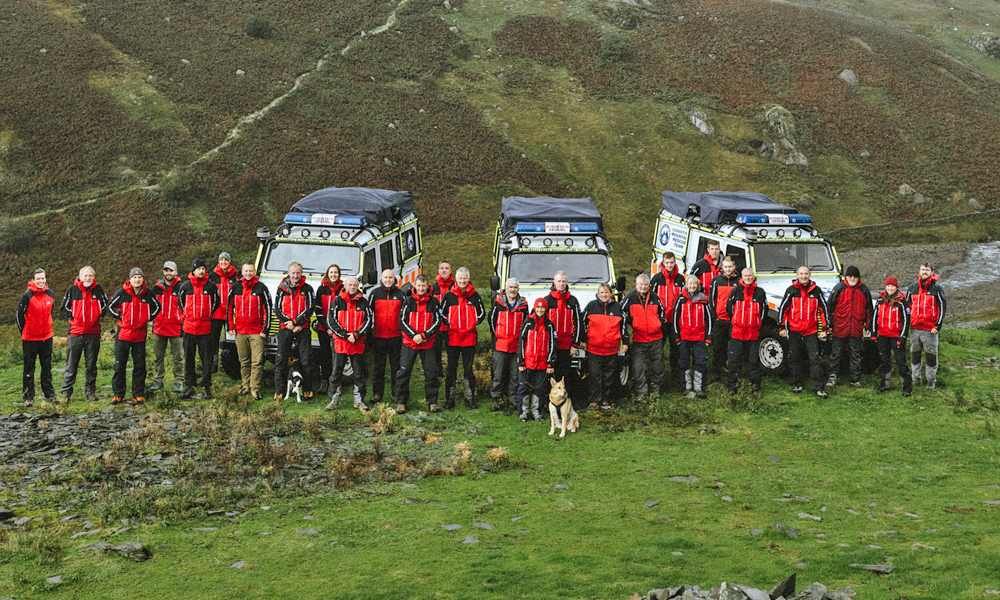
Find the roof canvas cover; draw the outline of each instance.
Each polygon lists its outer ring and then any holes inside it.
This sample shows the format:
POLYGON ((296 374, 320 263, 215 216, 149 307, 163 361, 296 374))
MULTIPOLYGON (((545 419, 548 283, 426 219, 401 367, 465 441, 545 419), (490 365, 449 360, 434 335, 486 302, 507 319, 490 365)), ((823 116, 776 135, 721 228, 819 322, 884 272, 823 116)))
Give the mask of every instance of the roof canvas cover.
POLYGON ((501 218, 502 230, 507 231, 513 229, 517 223, 530 222, 584 222, 597 224, 598 228, 603 231, 602 215, 596 208, 590 198, 577 198, 569 199, 545 197, 532 198, 516 197, 507 197, 502 200, 501 218))
POLYGON ((693 192, 679 192, 663 191, 662 209, 682 217, 687 215, 689 205, 694 204, 700 207, 700 222, 710 224, 728 222, 735 222, 738 213, 747 213, 798 214, 797 209, 779 204, 763 194, 745 191, 734 192, 728 191, 715 191, 699 193, 693 192))
POLYGON ((394 191, 355 187, 343 188, 330 187, 316 191, 296 202, 290 209, 290 213, 330 214, 366 217, 369 221, 377 223, 392 220, 394 209, 398 209, 398 216, 410 214, 414 207, 412 194, 407 191, 394 191))

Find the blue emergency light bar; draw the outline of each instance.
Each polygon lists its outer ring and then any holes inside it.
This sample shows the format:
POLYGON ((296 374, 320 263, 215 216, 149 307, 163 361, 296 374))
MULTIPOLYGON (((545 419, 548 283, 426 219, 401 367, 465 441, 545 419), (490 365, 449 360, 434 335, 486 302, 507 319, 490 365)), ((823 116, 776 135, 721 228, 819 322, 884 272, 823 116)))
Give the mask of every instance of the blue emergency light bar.
POLYGON ((599 233, 600 229, 596 223, 582 222, 524 222, 516 224, 515 233, 599 233))
POLYGON ((284 223, 301 224, 335 225, 359 227, 366 225, 367 219, 363 216, 354 216, 323 214, 295 213, 287 213, 284 219, 284 223))
POLYGON ((571 223, 571 232, 576 233, 598 233, 599 231, 598 225, 595 223, 571 223))
MULTIPOLYGON (((792 214, 790 215, 775 215, 774 220, 774 224, 811 224, 811 216, 803 214, 792 214)), ((770 224, 772 222, 768 215, 739 213, 736 219, 737 222, 743 224, 770 224)))
POLYGON ((789 216, 790 223, 795 224, 811 224, 811 218, 809 215, 799 214, 793 214, 789 216))
POLYGON ((743 224, 768 224, 768 217, 764 215, 747 214, 741 213, 737 215, 736 222, 743 224))
POLYGON ((518 223, 515 229, 516 233, 544 233, 544 223, 518 223))

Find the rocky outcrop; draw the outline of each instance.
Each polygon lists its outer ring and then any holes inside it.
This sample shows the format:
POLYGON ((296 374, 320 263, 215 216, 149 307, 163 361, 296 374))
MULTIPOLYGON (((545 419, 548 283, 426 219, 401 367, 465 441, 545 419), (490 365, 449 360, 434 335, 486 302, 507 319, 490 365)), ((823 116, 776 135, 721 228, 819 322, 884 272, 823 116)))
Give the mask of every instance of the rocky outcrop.
POLYGON ((790 111, 783 107, 775 104, 768 107, 764 115, 764 119, 767 125, 763 135, 764 139, 760 151, 761 156, 779 161, 787 165, 808 166, 808 159, 801 151, 796 148, 796 134, 794 117, 790 111))
POLYGON ((846 587, 836 591, 828 591, 827 587, 817 582, 796 593, 796 578, 794 574, 767 591, 740 584, 728 584, 724 582, 708 590, 703 590, 698 586, 683 584, 679 587, 650 590, 646 596, 633 595, 632 600, 799 600, 850 600, 857 594, 852 588, 846 587))

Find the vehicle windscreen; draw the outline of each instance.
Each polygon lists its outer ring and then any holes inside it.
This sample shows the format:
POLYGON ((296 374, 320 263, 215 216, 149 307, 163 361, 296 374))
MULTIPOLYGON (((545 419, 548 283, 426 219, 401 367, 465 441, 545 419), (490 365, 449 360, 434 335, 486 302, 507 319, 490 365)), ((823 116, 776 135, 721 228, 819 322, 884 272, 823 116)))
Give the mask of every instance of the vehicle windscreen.
POLYGON ((800 266, 805 265, 809 267, 811 271, 828 272, 835 271, 834 259, 829 246, 823 243, 786 242, 758 243, 753 246, 756 270, 758 274, 785 272, 796 272, 800 266))
POLYGON ((593 284, 610 281, 609 261, 606 255, 598 253, 529 253, 517 252, 510 257, 508 276, 515 278, 523 285, 551 282, 555 273, 561 270, 567 273, 569 284, 593 284))
POLYGON ((357 275, 360 261, 360 249, 355 246, 317 244, 283 243, 275 242, 270 244, 265 261, 264 270, 274 272, 286 272, 289 264, 294 261, 301 263, 305 274, 324 274, 330 265, 335 264, 339 266, 342 276, 351 275, 357 275))

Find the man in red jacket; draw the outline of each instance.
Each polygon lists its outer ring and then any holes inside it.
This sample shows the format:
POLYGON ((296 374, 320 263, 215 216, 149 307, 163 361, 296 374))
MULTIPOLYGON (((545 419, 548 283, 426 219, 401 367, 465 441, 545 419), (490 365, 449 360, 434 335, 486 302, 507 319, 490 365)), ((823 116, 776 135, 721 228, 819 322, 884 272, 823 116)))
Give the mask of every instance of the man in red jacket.
POLYGON ((861 387, 861 367, 862 339, 871 322, 872 301, 869 289, 861 280, 859 269, 855 266, 849 266, 846 271, 844 280, 836 285, 829 295, 827 303, 833 337, 827 386, 836 386, 837 377, 842 365, 844 354, 849 355, 850 375, 850 386, 861 387))
POLYGON ((581 321, 581 307, 577 298, 571 295, 568 285, 568 274, 564 271, 557 271, 554 275, 551 291, 546 298, 547 304, 547 316, 554 326, 557 338, 554 379, 561 380, 570 374, 572 357, 578 355, 583 328, 581 321))
POLYGON ((212 373, 218 372, 218 356, 220 344, 220 337, 223 333, 227 324, 227 307, 226 303, 233 283, 239 278, 240 274, 231 263, 231 255, 227 252, 222 252, 218 258, 218 264, 209 275, 210 280, 216 285, 220 299, 220 304, 212 316, 211 329, 209 340, 209 353, 212 363, 212 373))
POLYGON ((234 333, 236 347, 241 369, 241 394, 250 394, 254 401, 262 400, 261 385, 265 360, 265 341, 267 337, 272 307, 271 297, 266 285, 257 277, 254 263, 247 262, 242 265, 241 272, 242 277, 233 283, 226 301, 226 313, 229 321, 228 328, 234 333))
POLYGON ((938 275, 933 272, 931 263, 923 263, 919 269, 917 281, 910 285, 907 295, 909 300, 910 314, 910 342, 912 383, 920 385, 920 372, 922 353, 926 359, 925 372, 926 388, 934 391, 936 384, 938 341, 938 337, 946 312, 946 299, 943 289, 938 283, 938 275))
POLYGON ((372 291, 369 299, 373 314, 373 333, 371 341, 373 360, 372 387, 372 404, 382 402, 385 389, 385 368, 388 361, 390 376, 390 396, 394 395, 402 348, 402 333, 399 320, 403 299, 403 295, 397 284, 397 279, 393 270, 387 268, 381 275, 381 284, 372 291))
POLYGON ((744 357, 748 358, 750 379, 754 392, 759 394, 761 390, 762 376, 760 365, 760 350, 759 333, 767 307, 766 292, 756 285, 756 277, 752 268, 747 267, 743 270, 741 280, 730 292, 724 309, 732 326, 731 336, 728 345, 728 358, 729 370, 727 383, 728 391, 731 395, 736 393, 736 388, 744 357))
POLYGON ((722 259, 721 272, 712 279, 708 296, 714 312, 716 321, 713 325, 713 344, 715 348, 712 367, 714 375, 721 378, 722 374, 727 369, 727 356, 732 327, 726 310, 729 294, 740 281, 740 275, 736 273, 734 260, 728 256, 722 259))
POLYGON ((165 357, 168 345, 171 351, 175 393, 183 393, 184 367, 183 349, 181 336, 182 330, 183 314, 179 305, 177 293, 181 280, 178 276, 177 266, 174 261, 166 261, 163 266, 163 277, 152 287, 162 310, 153 323, 152 335, 154 358, 154 381, 150 391, 162 390, 165 376, 165 357))
POLYGON ((209 337, 211 333, 211 319, 221 301, 216 285, 209 279, 205 262, 201 259, 195 259, 192 264, 192 271, 185 282, 180 285, 177 292, 178 304, 184 316, 183 331, 183 341, 185 356, 185 391, 181 396, 182 400, 193 398, 195 394, 196 376, 196 353, 201 356, 202 368, 201 384, 206 398, 212 398, 211 380, 212 375, 209 337))
POLYGON ((632 339, 631 352, 632 372, 637 400, 641 402, 649 398, 658 399, 663 376, 663 327, 666 317, 664 308, 656 294, 650 292, 650 277, 644 273, 637 276, 635 280, 635 288, 624 297, 622 309, 627 323, 632 329, 632 339), (650 364, 651 381, 647 384, 645 372, 647 358, 650 364))
POLYGON ((424 372, 425 395, 431 412, 440 412, 437 403, 440 380, 436 371, 437 365, 433 351, 435 338, 439 333, 441 322, 439 303, 430 291, 427 276, 420 275, 415 278, 412 290, 403 300, 400 316, 400 325, 403 336, 403 345, 395 391, 398 413, 405 413, 409 397, 409 384, 416 358, 420 357, 424 372))
POLYGON ((672 316, 677 299, 685 286, 685 280, 676 263, 676 258, 673 252, 665 252, 662 256, 658 272, 651 277, 650 285, 652 293, 656 294, 664 308, 665 314, 665 324, 664 328, 665 346, 669 347, 669 360, 666 367, 672 370, 676 369, 679 362, 679 347, 671 342, 676 337, 673 328, 672 316))
POLYGON ((444 296, 441 310, 443 322, 448 325, 448 365, 446 379, 446 397, 445 408, 449 409, 454 408, 459 358, 463 364, 463 394, 466 407, 472 409, 476 408, 475 391, 476 383, 473 371, 473 364, 477 342, 477 326, 485 317, 485 309, 481 298, 474 286, 470 282, 470 274, 468 268, 462 267, 457 270, 453 287, 444 296))
POLYGON ((146 374, 146 342, 148 323, 156 317, 160 310, 160 306, 153 291, 147 288, 143 273, 140 268, 133 268, 130 272, 129 279, 118 289, 109 302, 107 311, 118 319, 118 329, 116 337, 114 373, 112 379, 113 404, 123 403, 126 387, 126 374, 130 354, 133 364, 132 388, 133 404, 140 404, 144 402, 146 374))
POLYGON ((275 361, 274 383, 275 389, 274 400, 279 401, 283 399, 287 384, 288 370, 288 362, 294 345, 297 351, 302 377, 302 396, 308 400, 313 398, 310 355, 311 343, 310 317, 314 312, 314 292, 312 286, 306 282, 301 263, 293 262, 288 266, 287 275, 279 285, 274 302, 274 309, 281 325, 277 337, 277 355, 275 361))
MULTIPOLYGON (((442 260, 439 264, 438 273, 430 288, 432 294, 440 305, 444 301, 444 296, 453 286, 455 282, 450 261, 446 260, 442 260)), ((449 341, 448 335, 438 335, 435 340, 434 347, 434 354, 436 358, 437 366, 437 376, 439 379, 444 375, 443 356, 447 353, 449 341)), ((448 331, 448 324, 442 320, 440 327, 440 334, 446 334, 448 331)))
POLYGON ((491 331, 495 341, 493 352, 492 365, 491 412, 499 410, 505 392, 509 403, 515 408, 521 405, 517 395, 518 383, 518 364, 517 359, 519 334, 524 321, 528 314, 528 308, 525 299, 519 295, 519 283, 516 278, 506 280, 504 293, 498 294, 491 304, 488 319, 491 331))
POLYGON ((696 261, 689 272, 689 274, 698 277, 703 290, 707 293, 710 289, 712 280, 721 272, 721 247, 719 241, 715 240, 708 240, 706 248, 706 254, 700 259, 696 261))
POLYGON ((350 276, 345 278, 343 288, 331 303, 326 320, 334 342, 334 354, 332 371, 329 382, 329 391, 332 399, 325 410, 332 410, 340 396, 341 380, 346 364, 349 360, 354 374, 354 408, 364 411, 368 409, 363 402, 366 392, 366 381, 367 377, 364 353, 366 337, 371 328, 373 317, 368 301, 359 290, 359 282, 356 277, 350 276))
POLYGON ((24 406, 32 406, 35 393, 35 365, 37 357, 41 370, 41 386, 44 396, 48 400, 56 399, 51 374, 51 364, 53 329, 52 309, 54 302, 54 293, 48 288, 44 269, 37 269, 28 285, 27 290, 20 298, 16 314, 16 322, 22 337, 23 363, 23 374, 22 393, 24 406))
POLYGON ((80 270, 75 282, 66 291, 61 307, 61 315, 69 320, 69 334, 67 339, 66 362, 61 393, 64 403, 68 403, 71 398, 81 357, 85 363, 85 374, 84 393, 87 400, 92 402, 96 400, 97 360, 101 341, 101 327, 100 320, 106 310, 108 299, 102 287, 97 283, 95 270, 88 265, 80 270))
POLYGON ((810 376, 813 389, 818 397, 825 399, 828 395, 824 390, 824 371, 819 353, 819 341, 827 336, 826 328, 829 321, 827 310, 820 288, 812 281, 810 269, 804 265, 797 270, 797 277, 787 289, 778 310, 779 318, 779 335, 788 338, 789 363, 793 381, 792 393, 802 393, 803 387, 802 359, 808 357, 810 365, 810 376))

